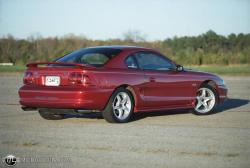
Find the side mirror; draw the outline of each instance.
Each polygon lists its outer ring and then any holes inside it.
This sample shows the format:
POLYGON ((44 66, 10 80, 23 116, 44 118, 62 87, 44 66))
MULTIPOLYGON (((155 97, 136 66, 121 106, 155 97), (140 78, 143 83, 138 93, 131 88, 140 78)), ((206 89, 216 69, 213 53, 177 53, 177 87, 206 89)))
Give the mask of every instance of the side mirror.
POLYGON ((181 65, 177 65, 176 67, 176 71, 180 72, 184 70, 184 67, 181 65))

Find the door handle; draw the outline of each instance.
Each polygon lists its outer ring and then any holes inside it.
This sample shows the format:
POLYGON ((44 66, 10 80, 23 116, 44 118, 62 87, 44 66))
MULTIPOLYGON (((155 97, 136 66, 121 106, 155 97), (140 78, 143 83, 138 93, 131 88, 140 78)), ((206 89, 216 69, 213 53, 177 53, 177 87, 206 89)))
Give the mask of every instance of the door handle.
POLYGON ((151 82, 155 82, 156 81, 154 77, 150 77, 149 80, 151 82))

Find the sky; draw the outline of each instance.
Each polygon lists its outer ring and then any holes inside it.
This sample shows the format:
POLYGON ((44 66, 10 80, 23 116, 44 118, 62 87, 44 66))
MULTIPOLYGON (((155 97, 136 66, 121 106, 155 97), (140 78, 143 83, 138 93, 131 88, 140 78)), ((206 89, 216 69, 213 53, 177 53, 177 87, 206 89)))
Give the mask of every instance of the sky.
POLYGON ((129 31, 137 31, 144 35, 147 40, 160 40, 177 36, 192 36, 201 34, 206 32, 212 30, 221 35, 228 35, 231 33, 250 33, 250 0, 0 0, 0 37, 10 34, 17 38, 26 38, 32 35, 34 36, 39 35, 43 37, 56 36, 60 37, 69 34, 81 35, 93 39, 99 39, 122 38, 124 34, 129 31))

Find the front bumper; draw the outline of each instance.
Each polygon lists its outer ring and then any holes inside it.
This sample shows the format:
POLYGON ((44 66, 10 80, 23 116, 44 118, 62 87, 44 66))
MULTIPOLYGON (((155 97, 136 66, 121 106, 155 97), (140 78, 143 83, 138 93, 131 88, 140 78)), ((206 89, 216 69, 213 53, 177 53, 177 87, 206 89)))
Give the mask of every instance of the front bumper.
POLYGON ((219 85, 217 90, 218 90, 219 99, 219 103, 223 103, 228 97, 228 88, 224 85, 219 85))

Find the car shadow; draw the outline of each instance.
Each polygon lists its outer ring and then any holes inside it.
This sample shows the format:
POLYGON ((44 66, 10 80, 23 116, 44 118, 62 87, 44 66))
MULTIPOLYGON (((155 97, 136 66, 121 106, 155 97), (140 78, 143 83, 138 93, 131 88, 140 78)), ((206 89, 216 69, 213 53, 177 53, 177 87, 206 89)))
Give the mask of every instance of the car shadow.
POLYGON ((229 98, 231 99, 227 99, 224 103, 218 105, 216 109, 216 113, 221 112, 232 109, 237 108, 244 105, 248 104, 250 101, 250 100, 244 99, 239 99, 229 98))
POLYGON ((73 115, 69 114, 65 115, 64 119, 73 118, 82 118, 97 119, 103 119, 102 114, 99 112, 94 112, 92 113, 83 114, 77 115, 73 115))
POLYGON ((132 117, 131 121, 141 120, 141 119, 149 117, 153 117, 172 115, 176 115, 190 113, 190 110, 188 109, 178 109, 180 110, 175 110, 159 111, 155 111, 145 112, 141 112, 135 113, 132 117))
MULTIPOLYGON (((145 112, 135 113, 133 116, 132 121, 134 121, 149 117, 154 117, 167 115, 171 115, 186 114, 191 112, 193 110, 191 109, 184 109, 180 110, 176 110, 160 111, 145 112)), ((250 101, 245 99, 236 99, 232 98, 234 99, 227 99, 224 103, 220 104, 216 107, 214 114, 222 112, 226 112, 224 111, 240 107, 245 105, 249 103, 250 101)))
MULTIPOLYGON (((131 121, 134 121, 149 117, 154 117, 167 115, 171 115, 186 114, 191 112, 193 110, 187 109, 178 109, 176 110, 159 111, 143 112, 135 113, 132 118, 131 121)), ((246 99, 239 99, 231 98, 233 99, 228 99, 223 103, 218 105, 216 109, 215 110, 214 114, 216 113, 225 112, 225 111, 243 106, 249 103, 250 101, 246 99)), ((67 115, 66 114, 65 119, 70 118, 80 118, 99 119, 103 119, 102 115, 100 112, 97 112, 93 113, 77 115, 67 115)))

